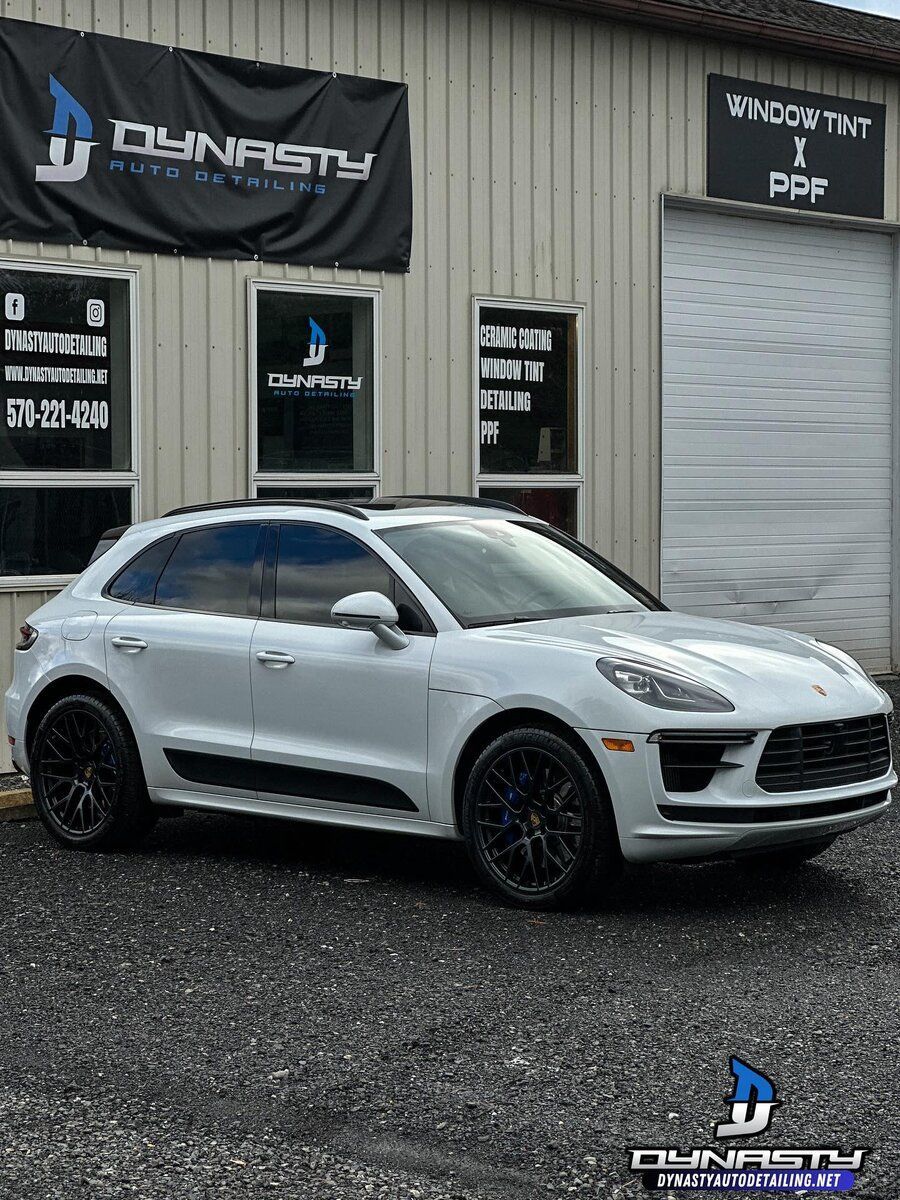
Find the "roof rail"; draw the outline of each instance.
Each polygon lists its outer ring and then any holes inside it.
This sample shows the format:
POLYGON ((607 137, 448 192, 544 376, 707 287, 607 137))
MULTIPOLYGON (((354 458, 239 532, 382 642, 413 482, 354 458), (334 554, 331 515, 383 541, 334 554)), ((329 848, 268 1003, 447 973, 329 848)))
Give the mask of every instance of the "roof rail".
POLYGON ((342 513, 365 521, 369 520, 368 516, 361 508, 340 502, 327 500, 269 499, 251 498, 206 503, 175 508, 162 515, 166 517, 232 508, 281 505, 300 508, 321 509, 342 513))
POLYGON ((522 509, 510 503, 502 501, 469 496, 412 494, 407 496, 380 496, 365 503, 364 507, 372 509, 395 509, 425 507, 439 505, 476 507, 501 510, 526 515, 522 509))

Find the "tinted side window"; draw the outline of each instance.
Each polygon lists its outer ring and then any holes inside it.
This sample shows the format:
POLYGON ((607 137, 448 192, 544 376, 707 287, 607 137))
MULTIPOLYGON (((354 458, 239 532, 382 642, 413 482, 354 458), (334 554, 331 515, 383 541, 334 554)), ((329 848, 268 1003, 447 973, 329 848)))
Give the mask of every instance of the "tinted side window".
POLYGON ((153 544, 141 553, 116 576, 108 588, 108 595, 115 599, 136 603, 153 604, 158 578, 175 545, 176 537, 172 535, 153 544))
POLYGON ((159 580, 156 592, 156 604, 168 607, 244 616, 257 614, 259 609, 259 579, 255 566, 263 527, 258 523, 214 526, 183 533, 159 580))
POLYGON ((387 568, 371 553, 349 537, 337 531, 317 526, 286 524, 281 527, 276 575, 275 619, 305 623, 331 624, 331 609, 337 601, 350 594, 363 591, 375 591, 391 598, 392 580, 387 568))

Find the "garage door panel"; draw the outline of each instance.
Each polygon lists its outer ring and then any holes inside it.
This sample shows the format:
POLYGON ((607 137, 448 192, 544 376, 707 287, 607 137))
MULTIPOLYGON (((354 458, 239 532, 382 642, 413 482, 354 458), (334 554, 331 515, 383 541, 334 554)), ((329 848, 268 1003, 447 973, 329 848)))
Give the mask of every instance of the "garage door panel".
MULTIPOLYGON (((719 420, 733 427, 753 428, 758 421, 767 421, 789 427, 800 421, 825 421, 829 430, 837 431, 872 424, 882 429, 885 418, 890 416, 891 408, 890 400, 879 392, 862 394, 856 391, 851 398, 843 388, 831 392, 818 388, 777 388, 773 386, 763 396, 757 384, 750 387, 730 387, 729 392, 730 405, 726 411, 724 404, 719 420), (785 413, 786 403, 790 405, 790 417, 785 413)), ((703 385, 669 382, 669 414, 680 414, 702 428, 703 414, 696 415, 696 395, 703 385)))
POLYGON ((883 351, 879 360, 876 355, 792 354, 777 350, 749 352, 746 348, 736 351, 708 349, 694 359, 683 350, 679 357, 677 346, 674 350, 672 368, 675 375, 692 376, 702 380, 733 380, 737 383, 746 383, 762 376, 775 380, 782 376, 787 376, 800 383, 818 384, 824 374, 828 376, 832 389, 836 383, 881 391, 883 387, 879 366, 886 356, 883 351))
POLYGON ((876 670, 890 666, 891 434, 892 394, 892 259, 890 239, 882 235, 666 209, 663 322, 663 478, 662 591, 667 604, 687 611, 791 628, 835 641, 876 670))

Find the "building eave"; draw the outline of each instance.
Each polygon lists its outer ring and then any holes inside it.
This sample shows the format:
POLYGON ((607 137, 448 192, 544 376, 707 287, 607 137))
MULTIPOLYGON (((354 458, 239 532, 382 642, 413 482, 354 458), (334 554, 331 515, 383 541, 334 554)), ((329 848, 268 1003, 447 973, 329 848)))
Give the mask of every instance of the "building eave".
POLYGON ((549 6, 595 17, 736 42, 793 54, 801 54, 853 66, 893 72, 900 71, 900 48, 882 47, 857 40, 809 31, 776 23, 755 20, 711 10, 699 9, 663 0, 549 0, 549 6))

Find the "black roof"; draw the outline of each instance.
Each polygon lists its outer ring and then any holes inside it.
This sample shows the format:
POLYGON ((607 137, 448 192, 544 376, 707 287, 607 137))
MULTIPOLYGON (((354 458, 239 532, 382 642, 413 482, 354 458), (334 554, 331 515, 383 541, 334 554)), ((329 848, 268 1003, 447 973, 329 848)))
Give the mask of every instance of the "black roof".
POLYGON ((678 6, 722 14, 727 17, 735 17, 782 26, 787 30, 821 34, 868 44, 874 47, 893 47, 900 50, 900 20, 824 3, 819 0, 677 0, 678 6))
POLYGON ((676 30, 697 36, 738 42, 790 53, 894 71, 900 69, 900 20, 813 0, 541 0, 553 7, 614 20, 676 30))

